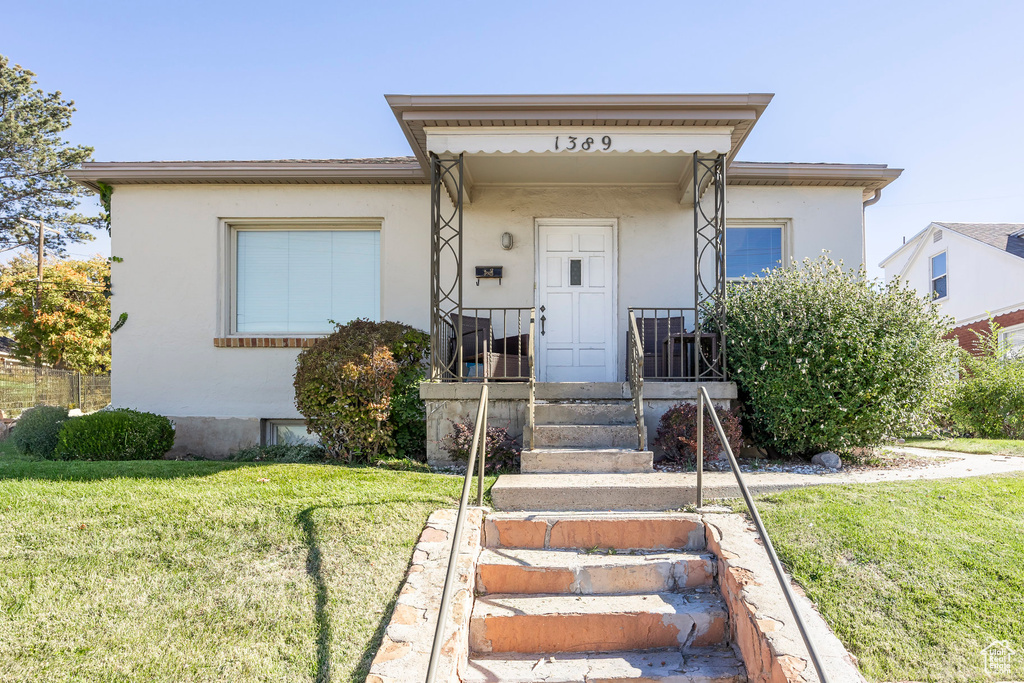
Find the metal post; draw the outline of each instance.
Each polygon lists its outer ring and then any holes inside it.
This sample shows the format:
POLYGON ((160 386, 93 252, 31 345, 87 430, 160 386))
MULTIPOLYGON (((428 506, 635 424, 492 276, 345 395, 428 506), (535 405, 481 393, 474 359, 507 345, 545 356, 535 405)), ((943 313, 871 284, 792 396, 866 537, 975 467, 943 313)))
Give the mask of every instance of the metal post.
POLYGON ((696 505, 697 509, 703 508, 703 493, 702 484, 704 449, 704 427, 703 422, 704 418, 705 406, 704 395, 700 390, 702 387, 698 384, 698 401, 696 431, 696 439, 697 443, 696 450, 697 490, 697 498, 696 505))
POLYGON ((461 155, 456 159, 442 159, 432 153, 430 157, 431 179, 431 281, 430 285, 431 309, 431 380, 463 379, 463 351, 462 347, 463 299, 462 279, 461 275, 463 258, 462 234, 463 226, 463 159, 461 155), (447 194, 452 204, 451 212, 443 207, 443 194, 447 194), (454 348, 449 347, 449 337, 445 332, 453 328, 454 348))
MULTIPOLYGON (((485 471, 486 446, 487 442, 487 424, 489 408, 488 402, 485 400, 482 408, 483 420, 483 426, 479 448, 479 462, 477 500, 477 507, 483 507, 483 495, 485 471)), ((484 385, 487 386, 486 369, 485 371, 484 385)))
POLYGON ((726 377, 726 359, 724 346, 725 280, 725 156, 720 154, 715 157, 701 158, 698 152, 693 154, 694 207, 694 307, 695 311, 694 332, 694 373, 696 381, 703 380, 724 381, 726 377), (705 352, 703 334, 705 328, 713 328, 718 338, 709 352, 705 352), (702 201, 705 192, 713 192, 708 203, 702 201), (711 259, 710 268, 701 268, 711 259))

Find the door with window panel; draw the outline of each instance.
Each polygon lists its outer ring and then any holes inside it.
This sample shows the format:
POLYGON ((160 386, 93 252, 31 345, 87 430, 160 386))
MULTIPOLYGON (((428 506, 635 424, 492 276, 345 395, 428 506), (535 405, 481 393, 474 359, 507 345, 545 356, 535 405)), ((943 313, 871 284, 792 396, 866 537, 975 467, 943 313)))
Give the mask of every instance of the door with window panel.
POLYGON ((553 382, 616 381, 616 325, 614 287, 614 230, 612 226, 540 225, 538 231, 538 323, 537 330, 538 380, 553 382))

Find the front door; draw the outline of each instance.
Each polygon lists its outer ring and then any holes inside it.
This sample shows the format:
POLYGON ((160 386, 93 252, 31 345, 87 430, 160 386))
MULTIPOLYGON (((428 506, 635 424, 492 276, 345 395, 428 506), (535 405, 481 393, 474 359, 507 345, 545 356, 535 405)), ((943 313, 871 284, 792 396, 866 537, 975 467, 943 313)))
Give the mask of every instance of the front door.
POLYGON ((616 381, 615 253, 615 232, 613 224, 546 224, 538 222, 538 254, 537 349, 538 380, 550 382, 616 381))

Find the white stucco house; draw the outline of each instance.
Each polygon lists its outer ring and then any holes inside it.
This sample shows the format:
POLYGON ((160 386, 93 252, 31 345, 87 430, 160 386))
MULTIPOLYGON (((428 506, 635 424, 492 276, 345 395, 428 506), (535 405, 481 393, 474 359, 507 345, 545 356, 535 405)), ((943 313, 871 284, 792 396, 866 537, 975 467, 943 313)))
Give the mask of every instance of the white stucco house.
POLYGON ((991 317, 1001 328, 1001 340, 1015 349, 1024 350, 1024 224, 1010 224, 933 222, 910 239, 881 263, 887 279, 899 277, 923 295, 932 297, 940 306, 942 312, 954 318, 956 327, 952 331, 960 346, 968 350, 974 350, 978 332, 989 330, 991 317))
POLYGON ((519 433, 533 429, 531 400, 634 401, 640 375, 648 430, 669 404, 694 398, 700 381, 723 403, 737 394, 720 341, 693 312, 709 302, 720 313, 726 280, 827 250, 850 265, 864 263, 864 211, 902 171, 881 165, 743 162, 737 156, 773 96, 767 94, 387 96, 413 155, 399 158, 248 161, 88 163, 70 175, 87 186, 111 185, 112 193, 112 253, 124 260, 113 265, 113 313, 128 312, 128 322, 113 338, 113 404, 169 415, 177 425, 176 450, 215 456, 278 437, 302 424, 293 403, 292 378, 296 354, 337 322, 362 317, 400 321, 431 332, 431 378, 420 390, 428 405, 428 450, 433 460, 448 417, 471 413, 483 374, 493 379, 491 419, 519 433))

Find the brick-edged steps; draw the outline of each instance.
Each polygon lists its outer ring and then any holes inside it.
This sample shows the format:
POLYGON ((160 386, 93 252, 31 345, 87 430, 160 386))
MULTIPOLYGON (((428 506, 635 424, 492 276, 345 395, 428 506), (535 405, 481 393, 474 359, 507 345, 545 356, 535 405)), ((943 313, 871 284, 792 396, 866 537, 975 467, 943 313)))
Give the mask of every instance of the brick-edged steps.
POLYGON ((627 683, 740 683, 745 680, 744 668, 728 645, 729 615, 715 584, 716 559, 707 552, 704 522, 696 515, 681 513, 490 513, 484 523, 484 547, 477 564, 475 602, 469 626, 470 658, 463 683, 627 683))
POLYGON ((598 683, 741 683, 746 680, 742 663, 729 647, 696 649, 686 654, 676 651, 584 653, 567 653, 545 658, 530 654, 477 655, 472 659, 462 679, 463 683, 568 683, 589 682, 598 683))

